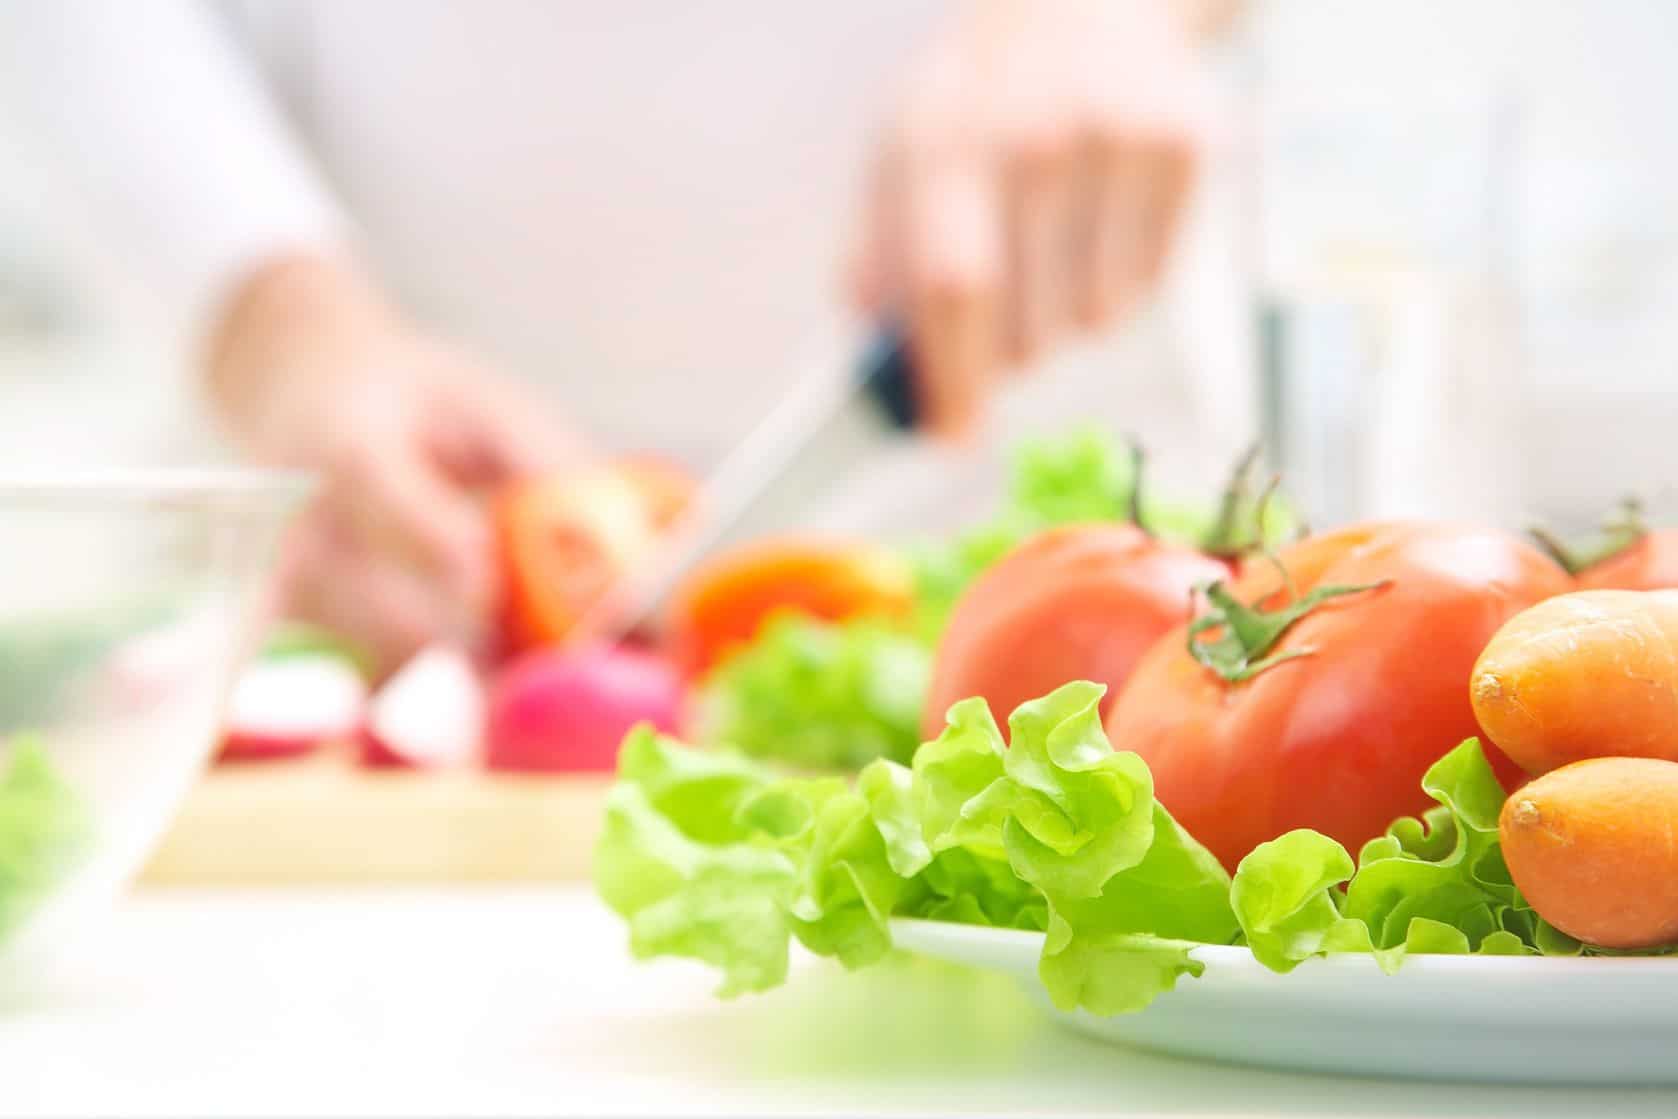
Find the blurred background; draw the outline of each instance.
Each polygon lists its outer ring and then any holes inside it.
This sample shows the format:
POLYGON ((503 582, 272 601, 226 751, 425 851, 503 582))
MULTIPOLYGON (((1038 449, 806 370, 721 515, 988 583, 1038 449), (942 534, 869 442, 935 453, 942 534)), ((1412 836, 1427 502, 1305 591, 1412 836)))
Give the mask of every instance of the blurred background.
MULTIPOLYGON (((1 57, 0 183, 0 469, 276 463, 322 470, 327 496, 286 555, 288 610, 337 632, 277 638, 232 694, 222 756, 327 758, 282 780, 258 766, 195 802, 164 858, 188 877, 576 873, 586 859, 598 790, 560 811, 567 789, 489 790, 472 772, 609 772, 625 727, 649 710, 686 732, 841 763, 914 749, 932 645, 959 590, 1028 531, 1065 520, 1122 518, 1133 479, 1120 435, 1139 437, 1181 537, 1256 437, 1305 520, 1318 527, 1370 516, 1438 516, 1587 530, 1626 492, 1669 505, 1672 324, 1678 321, 1678 135, 1667 124, 1678 10, 1657 0, 1209 4, 1227 17, 1183 58, 1212 82, 1204 163, 1162 274, 1103 327, 1047 349, 995 394, 968 440, 856 441, 766 508, 752 531, 818 527, 912 548, 822 557, 868 593, 806 626, 743 630, 737 667, 688 655, 673 638, 630 668, 570 654, 590 618, 579 604, 654 555, 670 509, 788 401, 825 393, 805 363, 847 308, 845 271, 901 79, 961 7, 927 0, 886 5, 559 5, 168 3, 146 11, 78 2, 0 9, 26 50, 1 57), (245 366, 265 370, 243 404, 205 392, 207 275, 224 282, 287 238, 343 241, 376 280, 376 298, 337 277, 332 301, 280 308, 280 328, 245 345, 245 366), (407 470, 415 434, 473 498, 498 492, 494 516, 456 517, 459 494, 407 470), (590 443, 610 475, 564 473, 562 425, 523 424, 545 405, 590 443), (453 423, 477 408, 504 444, 461 453, 453 423), (400 791, 340 763, 448 772, 400 791), (658 455, 677 475, 625 468, 624 453, 658 455)), ((44 703, 39 680, 67 680, 139 640, 142 680, 171 679, 212 727, 258 549, 284 505, 236 499, 201 516, 171 498, 149 521, 29 508, 0 520, 0 640, 15 703, 0 732, 36 730, 81 716, 79 684, 44 703), (214 611, 185 593, 219 572, 229 591, 214 611), (40 618, 54 595, 86 616, 40 618), (206 658, 221 666, 206 686, 185 687, 206 658), (214 659, 182 653, 213 636, 214 659)), ((213 734, 198 732, 181 760, 184 786, 213 734)))
MULTIPOLYGON (((1214 53, 1226 124, 1169 280, 1155 304, 1112 336, 1055 356, 1051 368, 1001 399, 990 442, 1088 417, 1143 435, 1170 477, 1188 486, 1212 483, 1241 441, 1262 428, 1308 510, 1320 520, 1427 508, 1513 520, 1539 515, 1569 526, 1594 520, 1607 498, 1663 478, 1663 452, 1678 411, 1669 368, 1678 258, 1678 136, 1663 125, 1678 12, 1654 0, 1361 4, 1275 0, 1252 4, 1214 53)), ((593 93, 612 51, 554 44, 570 97, 601 96, 596 113, 562 115, 554 148, 594 161, 633 161, 712 220, 694 223, 662 211, 673 192, 649 186, 641 229, 556 222, 553 230, 501 229, 490 219, 471 245, 434 229, 407 239, 408 260, 375 241, 372 253, 423 308, 433 272, 525 237, 579 265, 527 276, 544 289, 524 306, 454 303, 449 329, 492 348, 517 373, 549 386, 577 422, 608 443, 657 448, 699 467, 713 462, 774 403, 780 372, 834 307, 835 266, 853 223, 858 174, 884 81, 935 18, 938 4, 900 4, 890 27, 814 5, 805 18, 832 48, 796 126, 765 112, 690 122, 676 117, 684 82, 724 83, 743 54, 777 56, 773 32, 726 34, 643 99, 593 93), (640 238, 683 237, 686 256, 724 263, 704 304, 685 295, 698 273, 662 274, 633 264, 640 238), (765 371, 747 392, 709 393, 693 352, 765 371), (615 369, 654 370, 660 409, 610 398, 615 369), (782 184, 743 227, 732 183, 753 177, 782 184), (599 389, 580 396, 552 371, 596 370, 599 389), (566 321, 562 345, 526 320, 551 314, 566 321), (649 117, 648 136, 619 142, 649 117), (725 167, 701 154, 721 145, 725 167)), ((91 275, 74 204, 0 107, 0 465, 195 462, 226 455, 196 406, 182 350, 91 275)), ((930 451, 908 450, 908 464, 872 463, 833 498, 849 521, 901 515, 898 478, 924 472, 930 451)), ((933 508, 959 515, 946 487, 976 493, 995 483, 996 453, 970 460, 940 454, 933 508)), ((401 228, 402 204, 365 183, 336 182, 337 190, 401 228)), ((672 25, 646 49, 669 50, 702 28, 672 25)), ((325 146, 365 142, 352 120, 321 139, 325 146)), ((368 6, 359 17, 400 38, 403 25, 368 6)), ((496 154, 452 136, 461 165, 496 154)), ((528 268, 541 254, 502 252, 498 269, 528 268)), ((556 212, 589 204, 581 194, 553 199, 556 212)), ((719 94, 745 105, 752 91, 719 94)))

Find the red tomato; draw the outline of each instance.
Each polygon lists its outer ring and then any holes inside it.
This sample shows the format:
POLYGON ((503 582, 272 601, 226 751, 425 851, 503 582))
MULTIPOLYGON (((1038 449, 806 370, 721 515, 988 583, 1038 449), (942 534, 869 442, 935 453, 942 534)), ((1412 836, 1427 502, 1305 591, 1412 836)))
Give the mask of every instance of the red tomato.
POLYGON ((608 467, 571 471, 514 485, 501 495, 494 515, 505 574, 506 633, 514 649, 556 643, 568 637, 580 618, 631 566, 644 560, 656 542, 656 525, 642 491, 617 470, 608 467))
POLYGON ((1678 531, 1662 530, 1648 533, 1618 552, 1586 568, 1576 576, 1580 589, 1652 590, 1678 587, 1678 531))
POLYGON ((770 615, 786 608, 831 621, 866 614, 902 614, 912 605, 912 574, 895 554, 858 543, 808 538, 772 538, 748 543, 722 552, 694 571, 675 592, 666 622, 669 654, 690 674, 703 672, 734 646, 749 641, 770 615))
MULTIPOLYGON (((1295 828, 1315 828, 1355 851, 1399 816, 1419 813, 1431 803, 1418 784, 1427 767, 1459 742, 1478 733, 1467 685, 1475 661, 1499 626, 1519 610, 1569 588, 1569 578, 1558 565, 1513 535, 1472 527, 1418 522, 1359 525, 1301 541, 1280 557, 1300 596, 1334 585, 1377 587, 1325 601, 1284 631, 1269 653, 1294 657, 1233 684, 1191 656, 1186 628, 1160 640, 1133 673, 1106 723, 1115 748, 1135 751, 1150 765, 1160 801, 1231 870, 1255 845, 1295 828)), ((1231 589, 1238 600, 1274 608, 1290 603, 1277 573, 1255 563, 1231 589)), ((1488 748, 1507 784, 1518 770, 1488 748)), ((1218 629, 1198 636, 1205 643, 1225 636, 1218 629)))
POLYGON ((1647 528, 1641 501, 1628 497, 1602 520, 1600 531, 1591 539, 1580 542, 1564 541, 1539 528, 1532 531, 1539 545, 1574 575, 1578 589, 1649 590, 1678 588, 1678 530, 1651 531, 1647 528))
POLYGON ((1104 711, 1115 701, 1120 686, 1155 639, 1189 617, 1193 588, 1229 576, 1229 567, 1194 550, 1160 542, 1130 523, 1063 526, 1032 536, 979 577, 957 603, 939 646, 922 730, 930 737, 939 733, 948 706, 968 696, 983 696, 1001 722, 1017 706, 1074 679, 1087 679, 1108 685, 1104 711))

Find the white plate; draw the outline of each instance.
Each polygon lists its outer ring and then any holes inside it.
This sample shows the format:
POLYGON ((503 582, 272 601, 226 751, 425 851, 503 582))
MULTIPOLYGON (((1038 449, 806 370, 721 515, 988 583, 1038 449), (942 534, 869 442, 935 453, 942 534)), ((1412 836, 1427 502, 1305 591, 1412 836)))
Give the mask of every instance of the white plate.
MULTIPOLYGON (((1526 957, 1421 956, 1409 958, 1395 975, 1384 974, 1368 956, 1342 956, 1309 961, 1285 976, 1268 971, 1243 948, 1208 946, 1193 953, 1206 967, 1201 978, 1186 977, 1141 1013, 1105 1018, 1082 1012, 1050 1011, 1067 1026, 1102 1039, 1164 1053, 1310 1071, 1454 1080, 1678 1085, 1678 957, 1562 959, 1526 957)), ((891 926, 896 945, 913 952, 1010 974, 1049 1006, 1036 974, 1042 934, 900 919, 891 926)))

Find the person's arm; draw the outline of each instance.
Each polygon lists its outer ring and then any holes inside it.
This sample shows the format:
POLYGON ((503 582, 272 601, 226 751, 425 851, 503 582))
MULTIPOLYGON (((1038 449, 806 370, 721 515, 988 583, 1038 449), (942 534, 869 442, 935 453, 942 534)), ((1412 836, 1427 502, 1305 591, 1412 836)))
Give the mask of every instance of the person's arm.
POLYGON ((128 305, 195 348, 205 344, 234 292, 265 261, 284 254, 340 252, 347 224, 255 72, 210 8, 194 0, 112 3, 107 0, 43 0, 0 4, 0 89, 26 137, 50 164, 59 207, 76 227, 77 246, 128 305))
POLYGON ((477 491, 563 460, 573 446, 545 409, 402 313, 349 251, 349 227, 247 59, 205 6, 191 0, 43 0, 0 4, 0 91, 51 166, 66 212, 108 277, 190 348, 207 398, 223 425, 253 459, 316 470, 325 486, 286 559, 286 604, 293 612, 336 627, 371 647, 387 669, 429 639, 471 634, 483 627, 496 595, 494 563, 477 491))

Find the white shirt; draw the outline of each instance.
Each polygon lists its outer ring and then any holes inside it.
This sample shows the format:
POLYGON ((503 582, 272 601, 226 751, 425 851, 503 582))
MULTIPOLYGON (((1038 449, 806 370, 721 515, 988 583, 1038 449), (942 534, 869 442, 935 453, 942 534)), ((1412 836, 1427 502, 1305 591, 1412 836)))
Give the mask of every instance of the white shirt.
POLYGON ((566 408, 605 439, 667 445, 692 438, 708 400, 724 399, 742 420, 762 411, 778 390, 772 374, 833 305, 852 198, 877 97, 937 11, 935 2, 795 5, 769 0, 692 5, 660 0, 608 4, 375 0, 207 6, 176 0, 131 5, 74 0, 32 8, 15 43, 51 130, 80 167, 81 210, 129 260, 129 276, 175 324, 194 331, 252 261, 280 247, 350 236, 419 314, 534 377, 556 383, 566 408))
MULTIPOLYGON (((59 148, 62 203, 124 284, 190 334, 251 261, 283 245, 350 237, 418 313, 549 388, 602 442, 654 446, 704 462, 730 446, 780 395, 806 338, 833 313, 868 137, 893 77, 943 9, 935 0, 836 3, 516 0, 299 0, 212 8, 184 0, 37 2, 0 5, 0 68, 38 136, 59 148)), ((1429 476, 1404 495, 1369 495, 1366 512, 1394 511, 1393 504, 1510 517, 1559 497, 1572 514, 1658 475, 1677 408, 1663 388, 1669 345, 1678 146, 1658 118, 1672 91, 1666 49, 1678 36, 1678 12, 1632 0, 1580 5, 1431 1, 1380 11, 1307 3, 1255 3, 1268 93, 1333 107, 1353 91, 1402 110, 1411 91, 1441 75, 1516 89, 1527 124, 1509 187, 1493 200, 1517 232, 1514 279, 1520 299, 1519 384, 1463 406, 1412 393, 1411 420, 1375 441, 1393 479, 1429 476), (1501 440, 1516 463, 1483 467, 1479 448, 1501 440), (1520 488, 1476 489, 1469 483, 1498 472, 1519 474, 1520 488), (1456 409, 1458 429, 1433 431, 1427 416, 1456 409), (1599 432, 1620 426, 1608 457, 1599 432)), ((1161 472, 1183 484, 1209 481, 1258 424, 1251 332, 1251 179, 1217 165, 1160 310, 1002 401, 997 427, 1007 433, 1081 417, 1140 432, 1164 452, 1161 472)), ((1413 163, 1450 158, 1444 141, 1417 145, 1413 163)), ((1313 231, 1282 229, 1275 243, 1308 244, 1313 231)))
MULTIPOLYGON (((716 459, 783 397, 808 344, 836 316, 872 131, 910 55, 934 31, 943 0, 882 0, 813 4, 777 0, 573 2, 402 0, 244 2, 217 8, 184 0, 124 4, 73 0, 15 7, 0 20, 0 71, 11 72, 41 138, 56 148, 68 203, 127 294, 190 339, 254 262, 284 247, 350 239, 416 313, 555 393, 563 410, 602 443, 656 448, 700 462, 716 459)), ((1157 322, 1065 362, 1080 366, 1015 395, 998 426, 1009 432, 1083 417, 1141 429, 1211 475, 1253 428, 1238 396, 1182 377, 1170 337, 1205 337, 1212 356, 1185 364, 1241 381, 1240 340, 1227 329, 1187 331, 1157 322)), ((934 452, 907 450, 898 477, 929 467, 934 452)))

